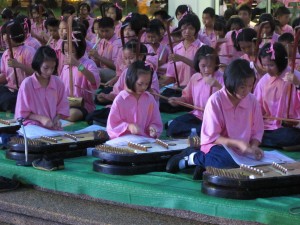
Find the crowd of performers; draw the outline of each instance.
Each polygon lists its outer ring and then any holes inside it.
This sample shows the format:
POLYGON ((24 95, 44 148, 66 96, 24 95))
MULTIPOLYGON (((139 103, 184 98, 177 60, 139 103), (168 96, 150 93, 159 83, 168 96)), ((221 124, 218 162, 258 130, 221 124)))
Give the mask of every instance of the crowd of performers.
POLYGON ((5 49, 1 59, 0 90, 0 110, 4 112, 13 112, 16 118, 25 118, 24 125, 32 124, 55 130, 62 129, 60 119, 75 121, 85 120, 89 123, 97 123, 106 127, 110 138, 116 138, 126 134, 134 134, 149 137, 158 138, 165 128, 168 136, 178 138, 187 138, 194 127, 201 140, 201 149, 191 147, 170 159, 167 165, 167 171, 174 173, 184 168, 196 166, 195 180, 207 166, 223 168, 238 166, 222 145, 227 145, 239 153, 253 155, 257 160, 263 157, 261 146, 281 148, 300 145, 300 132, 299 128, 300 114, 300 56, 299 52, 300 18, 290 21, 290 10, 283 5, 272 14, 264 13, 259 16, 258 23, 253 25, 251 21, 252 10, 247 4, 238 6, 237 11, 228 10, 223 17, 216 15, 213 8, 206 8, 201 15, 196 15, 188 5, 179 5, 174 14, 178 22, 178 27, 174 26, 171 16, 167 12, 162 10, 155 12, 151 20, 145 15, 130 12, 126 17, 122 12, 122 8, 117 4, 108 5, 102 18, 94 18, 90 16, 90 6, 86 3, 81 3, 77 10, 71 5, 64 6, 59 19, 41 5, 35 5, 30 8, 30 16, 20 15, 14 16, 10 8, 2 11, 1 44, 5 49), (172 113, 181 111, 187 112, 163 125, 160 112, 172 113), (96 104, 107 106, 96 110, 96 104), (202 17, 203 28, 198 17, 202 17))

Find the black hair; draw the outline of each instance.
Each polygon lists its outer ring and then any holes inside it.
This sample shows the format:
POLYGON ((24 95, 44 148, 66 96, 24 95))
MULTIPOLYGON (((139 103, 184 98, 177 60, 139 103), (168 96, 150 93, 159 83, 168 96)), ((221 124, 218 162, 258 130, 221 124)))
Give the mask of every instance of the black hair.
MULTIPOLYGON (((75 54, 77 59, 79 59, 84 56, 86 49, 86 43, 85 39, 81 33, 79 32, 74 32, 74 37, 77 41, 77 42, 74 40, 72 41, 73 45, 73 49, 75 49, 75 54)), ((62 51, 64 55, 65 53, 64 44, 67 43, 67 39, 65 38, 62 44, 62 51)))
POLYGON ((99 29, 100 28, 113 28, 114 26, 114 22, 112 18, 108 17, 104 17, 98 20, 99 29))
POLYGON ((236 25, 241 29, 245 27, 245 25, 243 21, 240 17, 236 16, 231 17, 227 22, 226 25, 226 30, 229 31, 231 30, 231 26, 234 25, 236 25))
POLYGON ((219 31, 223 31, 225 35, 227 33, 226 24, 226 22, 224 18, 222 17, 218 17, 215 21, 214 26, 214 30, 219 31))
POLYGON ((263 22, 268 21, 271 27, 271 32, 274 32, 275 30, 275 23, 274 19, 272 15, 268 13, 264 13, 260 15, 258 25, 259 25, 263 22))
POLYGON ((290 43, 294 42, 294 36, 290 33, 284 33, 280 35, 278 39, 278 42, 286 42, 290 43))
POLYGON ((159 10, 155 12, 154 12, 153 16, 156 17, 156 16, 160 16, 163 20, 167 20, 171 18, 171 16, 164 10, 159 10))
POLYGON ((139 15, 140 17, 141 24, 143 28, 147 28, 149 24, 150 21, 148 16, 145 14, 141 14, 139 15))
POLYGON ((31 31, 31 21, 27 16, 23 15, 18 15, 15 20, 16 21, 20 23, 23 27, 25 33, 30 33, 31 31))
POLYGON ((202 45, 197 51, 195 54, 194 60, 193 62, 195 71, 198 72, 200 72, 199 63, 202 59, 211 59, 215 61, 215 70, 216 72, 219 68, 220 61, 216 51, 211 47, 207 45, 202 45))
POLYGON ((137 36, 138 34, 143 27, 143 25, 141 19, 140 14, 136 13, 132 13, 131 15, 126 17, 126 18, 122 24, 122 26, 126 26, 130 25, 131 28, 135 33, 137 36))
POLYGON ((165 28, 163 24, 160 20, 156 19, 152 19, 154 20, 151 20, 147 29, 146 30, 147 33, 154 33, 158 35, 159 36, 161 36, 160 29, 166 30, 165 29, 165 28))
MULTIPOLYGON (((134 53, 138 52, 137 51, 138 43, 136 40, 131 40, 127 42, 126 42, 123 48, 123 50, 128 49, 132 51, 134 53)), ((140 43, 140 53, 143 54, 143 61, 147 60, 146 59, 146 55, 148 52, 148 51, 147 47, 143 44, 140 43)))
POLYGON ((178 37, 179 39, 182 35, 179 27, 175 28, 171 33, 172 38, 173 37, 178 37))
MULTIPOLYGON (((284 70, 285 70, 288 65, 287 52, 285 48, 281 43, 277 42, 273 44, 273 49, 275 52, 275 57, 274 61, 280 73, 284 70)), ((269 52, 271 47, 271 43, 267 43, 260 49, 259 54, 259 58, 260 62, 262 62, 261 59, 267 56, 272 56, 272 52, 269 52)))
POLYGON ((275 11, 274 16, 275 17, 283 16, 284 15, 288 15, 292 13, 290 11, 287 7, 283 6, 279 6, 281 7, 277 7, 279 8, 275 11))
POLYGON ((58 29, 60 21, 58 19, 51 17, 50 17, 46 19, 45 23, 45 27, 48 31, 48 26, 53 27, 57 27, 58 29))
POLYGON ((242 5, 238 8, 238 12, 243 11, 247 11, 250 16, 252 13, 252 9, 247 5, 242 5))
POLYGON ((237 15, 237 11, 233 8, 228 8, 224 13, 224 17, 225 21, 229 21, 232 16, 237 15))
POLYGON ((5 34, 7 34, 7 27, 9 27, 10 32, 10 36, 11 40, 12 40, 17 43, 21 43, 24 42, 25 38, 25 33, 23 28, 20 22, 13 20, 15 21, 9 21, 4 24, 1 28, 1 32, 2 36, 5 34))
POLYGON ((200 30, 201 26, 200 21, 197 15, 193 14, 189 14, 185 15, 185 16, 180 19, 182 20, 180 20, 178 25, 179 29, 181 29, 183 25, 190 25, 195 28, 195 35, 197 35, 200 30))
POLYGON ((94 26, 97 22, 99 27, 99 23, 100 19, 95 19, 93 23, 93 25, 91 31, 92 29, 92 33, 95 33, 94 26))
POLYGON ((300 27, 297 26, 300 26, 300 17, 299 17, 295 19, 294 19, 292 23, 293 30, 294 28, 295 30, 295 34, 297 31, 300 27), (297 29, 295 28, 298 27, 297 29))
POLYGON ((176 8, 175 15, 176 17, 178 13, 184 14, 186 12, 192 12, 191 8, 187 5, 180 5, 176 8))
POLYGON ((43 63, 43 62, 52 60, 56 62, 55 68, 53 72, 53 74, 57 74, 58 60, 55 50, 48 46, 40 46, 42 47, 38 48, 34 56, 32 61, 31 66, 38 74, 41 74, 41 67, 43 63))
POLYGON ((149 90, 152 84, 152 78, 153 72, 150 66, 149 65, 145 65, 145 62, 143 61, 138 60, 134 62, 128 67, 128 69, 126 73, 126 80, 125 80, 127 88, 132 91, 135 92, 136 92, 135 85, 141 73, 150 73, 151 77, 147 90, 149 90))
POLYGON ((108 9, 110 8, 114 8, 116 13, 116 21, 120 21, 122 18, 122 9, 121 9, 114 4, 110 4, 107 8, 108 9))
POLYGON ((254 78, 254 83, 255 81, 255 74, 254 70, 250 68, 250 62, 244 59, 234 59, 226 68, 224 74, 224 83, 225 87, 229 93, 235 96, 236 94, 237 89, 245 83, 246 79, 250 78, 254 78))
POLYGON ((202 14, 208 14, 211 18, 215 18, 215 10, 213 8, 209 7, 208 7, 204 9, 202 14))
POLYGON ((52 9, 48 8, 47 7, 44 14, 43 15, 47 18, 45 19, 51 18, 55 18, 55 15, 52 9))
POLYGON ((73 28, 74 31, 77 31, 81 33, 84 38, 86 38, 87 33, 87 29, 86 24, 82 23, 85 21, 89 22, 86 20, 82 20, 81 22, 77 22, 75 26, 73 28))
POLYGON ((62 15, 66 13, 71 15, 75 13, 76 11, 75 7, 72 5, 66 5, 62 8, 61 15, 62 15))
POLYGON ((1 15, 2 19, 13 19, 14 16, 12 10, 8 8, 4 8, 2 12, 1 11, 1 15))
POLYGON ((85 2, 83 2, 79 4, 77 12, 79 13, 81 8, 84 7, 86 7, 89 13, 90 13, 90 11, 91 9, 89 4, 85 2))
POLYGON ((245 28, 237 35, 236 42, 235 44, 234 42, 234 46, 237 51, 241 51, 241 49, 239 45, 239 43, 240 41, 251 42, 255 43, 255 38, 257 37, 257 33, 254 29, 250 28, 245 28))
POLYGON ((34 4, 34 5, 30 7, 30 13, 32 17, 32 11, 34 10, 41 16, 43 16, 45 13, 45 7, 41 4, 34 4))

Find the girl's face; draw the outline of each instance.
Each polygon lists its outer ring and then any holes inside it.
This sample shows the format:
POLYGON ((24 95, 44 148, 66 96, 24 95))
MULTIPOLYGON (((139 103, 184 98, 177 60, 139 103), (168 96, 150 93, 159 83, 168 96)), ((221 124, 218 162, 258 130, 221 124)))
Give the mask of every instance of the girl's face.
POLYGON ((225 36, 225 34, 223 30, 214 30, 216 36, 220 38, 224 38, 225 36))
POLYGON ((249 56, 253 56, 254 55, 255 43, 246 41, 239 41, 238 43, 241 49, 241 51, 249 56))
POLYGON ((87 15, 88 17, 88 12, 89 14, 87 7, 86 6, 82 6, 79 11, 81 16, 85 18, 87 15))
POLYGON ((248 94, 252 91, 255 79, 254 77, 250 77, 245 80, 244 84, 240 85, 242 86, 237 87, 237 88, 236 92, 235 97, 240 100, 244 99, 248 94))
POLYGON ((262 65, 266 71, 271 76, 279 76, 280 74, 280 73, 276 64, 274 60, 271 60, 271 56, 265 56, 267 57, 263 57, 261 58, 262 64, 262 65))
MULTIPOLYGON (((66 41, 64 41, 64 53, 65 55, 69 55, 68 46, 68 42, 66 41)), ((76 56, 76 52, 74 43, 73 42, 72 55, 73 56, 76 58, 78 58, 76 56)))
POLYGON ((51 75, 53 75, 54 70, 56 65, 56 62, 52 60, 47 60, 49 61, 44 61, 41 66, 40 70, 41 72, 40 77, 45 79, 49 79, 51 75))
POLYGON ((134 38, 135 37, 136 37, 135 31, 131 29, 131 26, 129 25, 125 27, 124 31, 124 35, 127 40, 130 40, 134 38))
POLYGON ((202 58, 199 62, 198 67, 199 65, 200 73, 203 75, 201 76, 205 76, 205 77, 213 74, 215 69, 215 61, 211 60, 213 59, 206 58, 202 58))
POLYGON ((48 30, 49 35, 50 33, 50 37, 51 35, 54 40, 55 38, 55 40, 60 38, 59 32, 59 28, 50 26, 48 26, 47 28, 48 30))
POLYGON ((151 77, 151 73, 144 72, 140 72, 138 75, 138 78, 135 84, 135 94, 140 95, 144 93, 147 89, 150 83, 151 77))
POLYGON ((136 61, 136 54, 131 51, 133 50, 129 49, 124 49, 123 52, 123 59, 124 63, 127 67, 132 64, 132 63, 136 61))
POLYGON ((182 13, 178 12, 176 15, 176 19, 179 21, 181 19, 182 15, 182 13))
POLYGON ((106 13, 106 16, 111 18, 112 19, 114 20, 112 21, 116 21, 116 15, 117 17, 115 8, 111 7, 110 7, 106 13))
POLYGON ((262 35, 266 35, 267 37, 272 35, 272 31, 271 26, 268 22, 267 25, 266 23, 262 29, 262 35))
POLYGON ((108 27, 106 28, 99 28, 99 35, 100 37, 105 39, 108 40, 112 38, 114 34, 114 27, 108 27))
POLYGON ((250 24, 251 17, 249 13, 247 12, 249 11, 245 11, 243 10, 238 12, 238 16, 242 19, 246 27, 247 25, 248 27, 249 22, 250 24))
POLYGON ((277 18, 280 23, 281 26, 283 26, 289 23, 290 19, 290 15, 288 14, 284 14, 286 15, 283 15, 277 18))
POLYGON ((186 40, 193 40, 195 39, 195 35, 196 31, 194 27, 191 25, 182 25, 181 30, 182 28, 182 33, 181 31, 182 37, 186 40))
POLYGON ((230 28, 231 31, 238 30, 242 29, 241 28, 239 24, 233 23, 230 28))
POLYGON ((202 15, 202 21, 204 25, 204 26, 209 27, 213 26, 214 21, 213 18, 208 14, 206 13, 202 15))
POLYGON ((39 17, 39 13, 34 9, 32 9, 32 13, 31 11, 32 15, 33 20, 34 19, 37 19, 39 17))
POLYGON ((59 27, 58 31, 60 39, 62 39, 66 38, 67 34, 67 23, 63 21, 61 21, 59 25, 59 27))
POLYGON ((146 36, 146 41, 150 43, 154 43, 152 44, 156 43, 159 43, 160 38, 158 34, 157 36, 157 33, 147 33, 146 36))

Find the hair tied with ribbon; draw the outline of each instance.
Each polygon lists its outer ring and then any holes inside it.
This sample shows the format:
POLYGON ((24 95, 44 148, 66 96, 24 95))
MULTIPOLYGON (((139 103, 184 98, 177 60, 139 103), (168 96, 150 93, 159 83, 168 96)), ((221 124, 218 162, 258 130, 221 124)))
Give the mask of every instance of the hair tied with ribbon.
POLYGON ((115 7, 122 11, 124 9, 118 5, 118 3, 115 3, 115 7))
POLYGON ((271 53, 271 59, 274 60, 275 60, 275 53, 273 40, 270 44, 269 50, 266 51, 266 53, 271 53))
POLYGON ((132 18, 132 12, 129 12, 127 16, 126 15, 125 20, 129 18, 132 18))

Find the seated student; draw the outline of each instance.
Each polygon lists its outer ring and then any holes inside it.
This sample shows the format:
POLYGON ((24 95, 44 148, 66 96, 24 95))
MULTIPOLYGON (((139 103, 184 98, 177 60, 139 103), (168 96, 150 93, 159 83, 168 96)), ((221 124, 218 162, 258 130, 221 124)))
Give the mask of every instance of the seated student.
POLYGON ((55 51, 47 45, 39 48, 34 56, 32 63, 32 67, 35 71, 34 74, 24 79, 19 89, 15 113, 15 118, 17 119, 21 117, 25 119, 24 125, 31 124, 41 126, 49 129, 58 130, 62 129, 60 121, 61 118, 67 118, 69 115, 69 105, 64 84, 56 74, 58 62, 55 51))
POLYGON ((61 48, 61 43, 59 33, 59 27, 60 21, 55 18, 48 18, 45 22, 45 26, 47 31, 49 35, 50 36, 48 41, 47 44, 48 45, 53 49, 56 50, 61 48))
POLYGON ((216 43, 215 50, 216 50, 218 55, 221 55, 219 56, 220 64, 219 69, 222 71, 224 71, 226 66, 226 62, 227 58, 221 54, 219 53, 221 52, 225 52, 226 47, 227 49, 226 41, 222 41, 225 40, 225 36, 227 32, 226 27, 226 20, 220 17, 215 21, 214 26, 214 31, 216 35, 216 43))
POLYGON ((158 56, 158 66, 157 73, 159 77, 165 74, 166 73, 168 58, 169 58, 170 50, 169 46, 161 43, 162 38, 160 30, 163 29, 164 31, 164 26, 159 20, 155 19, 151 21, 150 22, 148 27, 146 30, 146 43, 147 41, 146 47, 148 44, 152 48, 154 53, 158 56))
POLYGON ((79 33, 73 33, 73 38, 72 43, 73 51, 69 52, 68 46, 68 42, 64 41, 62 49, 64 55, 64 65, 61 72, 60 77, 64 83, 66 92, 69 97, 82 98, 83 100, 83 106, 70 106, 70 115, 67 119, 70 121, 76 121, 85 119, 86 115, 91 112, 95 110, 95 106, 92 93, 99 87, 100 82, 99 71, 96 65, 92 60, 85 57, 86 43, 84 37, 79 33), (72 65, 73 81, 73 87, 70 87, 70 65, 72 65), (71 92, 70 92, 73 88, 73 96, 71 92))
POLYGON ((206 37, 210 40, 210 46, 214 48, 215 48, 216 44, 216 35, 214 32, 214 24, 216 17, 214 8, 208 7, 204 9, 202 13, 202 21, 204 25, 204 27, 200 30, 199 34, 206 37))
POLYGON ((64 5, 66 6, 62 7, 61 14, 61 16, 66 17, 70 16, 71 15, 75 14, 76 10, 74 6, 72 5, 64 5))
POLYGON ((30 9, 30 14, 32 18, 31 21, 31 33, 32 37, 36 38, 41 44, 45 44, 46 43, 48 39, 48 35, 46 35, 46 30, 44 26, 44 22, 43 15, 45 13, 45 9, 43 5, 41 4, 34 4, 30 9))
POLYGON ((152 82, 152 71, 150 67, 145 65, 145 62, 141 61, 136 61, 130 65, 126 74, 126 83, 127 89, 120 92, 114 101, 112 105, 107 124, 107 131, 111 139, 128 134, 134 134, 148 137, 159 138, 163 128, 160 114, 157 102, 151 94, 146 90, 149 90, 152 82))
POLYGON ((115 63, 117 59, 118 54, 122 47, 121 41, 114 32, 114 20, 109 17, 105 17, 98 20, 96 20, 102 37, 100 41, 96 46, 96 48, 91 50, 88 54, 95 62, 100 69, 100 73, 101 81, 105 83, 109 81, 114 78, 116 75, 115 69, 116 71, 115 63))
MULTIPOLYGON (((294 49, 294 36, 290 33, 284 33, 278 38, 278 42, 284 45, 285 48, 287 52, 288 58, 288 65, 291 66, 292 64, 292 56, 294 49)), ((299 71, 300 71, 300 59, 299 48, 296 54, 295 65, 295 69, 299 71)))
POLYGON ((106 16, 112 19, 114 23, 114 34, 116 34, 118 38, 119 36, 120 38, 120 32, 122 24, 121 20, 122 18, 122 8, 117 4, 119 3, 117 3, 109 5, 108 10, 107 8, 106 16))
POLYGON ((263 67, 259 61, 257 56, 258 52, 256 54, 255 50, 256 44, 256 40, 257 34, 255 30, 251 28, 244 28, 237 36, 235 45, 234 46, 236 49, 241 51, 241 52, 245 54, 241 56, 242 59, 246 59, 247 61, 251 62, 253 68, 255 72, 256 78, 256 84, 260 78, 266 73, 263 67), (255 59, 257 59, 256 64, 255 63, 255 59))
POLYGON ((33 73, 33 69, 31 68, 31 64, 35 51, 32 47, 21 44, 25 41, 25 34, 23 28, 21 24, 15 21, 9 21, 2 26, 1 30, 1 34, 3 39, 8 47, 8 41, 7 26, 10 31, 10 37, 14 58, 14 59, 11 58, 9 49, 5 50, 1 58, 1 66, 0 83, 7 86, 0 86, 0 111, 10 112, 14 112, 16 103, 17 96, 17 92, 22 82, 25 78, 33 73), (15 74, 14 69, 16 72, 15 74))
POLYGON ((80 20, 87 20, 89 24, 89 27, 87 29, 87 35, 86 39, 91 41, 94 37, 94 34, 92 32, 92 28, 94 20, 95 19, 91 17, 90 14, 91 9, 89 4, 85 2, 83 2, 79 4, 77 12, 80 20))
POLYGON ((256 87, 254 93, 261 106, 262 112, 265 118, 264 125, 265 132, 262 141, 262 145, 273 147, 284 147, 298 145, 300 144, 300 130, 294 127, 295 124, 279 120, 269 119, 267 117, 300 119, 300 95, 299 91, 300 79, 300 72, 295 70, 292 74, 291 69, 288 65, 287 53, 283 45, 279 43, 266 43, 260 51, 259 58, 262 64, 268 72, 261 78, 256 87))
POLYGON ((254 24, 251 24, 251 20, 252 10, 248 5, 242 5, 242 6, 238 8, 238 16, 242 19, 244 23, 246 28, 254 28, 254 24))
MULTIPOLYGON (((160 82, 161 87, 174 83, 175 83, 176 88, 179 84, 179 88, 186 86, 189 81, 191 77, 195 72, 193 66, 193 59, 196 52, 203 44, 197 37, 198 33, 200 29, 200 23, 199 19, 196 15, 192 14, 188 14, 183 16, 179 23, 179 29, 181 29, 182 36, 184 40, 174 47, 173 48, 174 54, 170 54, 170 60, 167 66, 166 76, 161 77, 160 82), (177 73, 176 75, 175 64, 176 65, 177 73)), ((166 100, 162 99, 160 101, 160 111, 165 112, 172 113, 186 110, 186 107, 172 107, 166 100)), ((166 88, 161 94, 168 97, 177 97, 181 96, 181 92, 182 91, 170 88, 166 88)))
MULTIPOLYGON (((167 30, 166 31, 168 20, 172 17, 164 10, 160 10, 158 11, 157 11, 153 14, 154 18, 162 22, 163 26, 160 30, 161 32, 162 39, 160 43, 164 45, 167 45, 169 41, 168 39, 167 30)), ((170 25, 170 32, 172 32, 176 27, 171 24, 170 25)))
POLYGON ((262 22, 268 21, 270 23, 268 23, 264 25, 261 33, 261 37, 264 38, 261 43, 259 47, 260 48, 262 48, 263 45, 267 43, 273 42, 277 42, 279 36, 276 32, 275 34, 275 22, 271 14, 265 13, 260 16, 258 24, 255 26, 258 28, 262 22))
MULTIPOLYGON (((173 106, 177 106, 176 101, 179 101, 191 104, 200 108, 204 109, 208 99, 212 94, 222 88, 223 84, 223 74, 218 70, 219 60, 218 56, 213 48, 206 45, 202 45, 197 51, 194 59, 194 68, 197 73, 194 74, 185 88, 183 89, 181 97, 173 97, 169 98, 169 103, 173 106)), ((201 128, 203 116, 203 111, 195 109, 193 111, 187 114, 177 117, 168 124, 167 131, 167 135, 173 137, 188 137, 192 128, 196 128, 197 134, 200 135, 201 128)))
POLYGON ((40 46, 41 48, 41 43, 35 38, 31 36, 31 22, 27 16, 23 15, 18 15, 15 20, 17 21, 23 26, 25 34, 25 38, 24 45, 29 46, 35 49, 36 51, 40 46))
MULTIPOLYGON (((4 8, 1 13, 1 15, 2 23, 4 24, 9 21, 14 19, 14 14, 11 9, 5 8, 4 8)), ((0 39, 0 48, 1 50, 5 50, 6 48, 5 44, 2 39, 1 37, 0 39)), ((1 25, 0 28, 1 30, 1 25)))
POLYGON ((290 20, 290 15, 291 13, 289 9, 284 6, 280 7, 275 11, 275 12, 274 16, 277 21, 279 21, 279 26, 280 30, 278 32, 279 36, 280 35, 284 33, 289 33, 294 34, 292 26, 291 26, 288 24, 290 20))
POLYGON ((226 69, 224 75, 224 81, 225 87, 213 94, 209 99, 206 105, 204 113, 200 139, 201 139, 201 146, 200 151, 196 148, 191 147, 184 150, 179 154, 172 157, 168 162, 166 168, 167 172, 175 173, 182 169, 192 166, 198 166, 194 174, 194 179, 199 179, 206 167, 210 166, 218 168, 233 168, 238 166, 227 151, 222 145, 226 145, 239 154, 246 155, 252 155, 258 160, 263 157, 263 151, 258 147, 261 141, 263 134, 263 121, 260 106, 255 97, 251 92, 255 81, 255 76, 254 72, 250 67, 249 62, 243 59, 236 59, 229 64, 226 69))
POLYGON ((244 54, 239 50, 233 47, 236 43, 236 38, 238 34, 245 26, 243 20, 239 17, 234 16, 229 19, 229 20, 226 25, 226 30, 228 31, 225 36, 226 41, 225 44, 224 48, 221 48, 219 53, 223 58, 223 63, 227 65, 232 61, 235 59, 239 58, 244 54))

